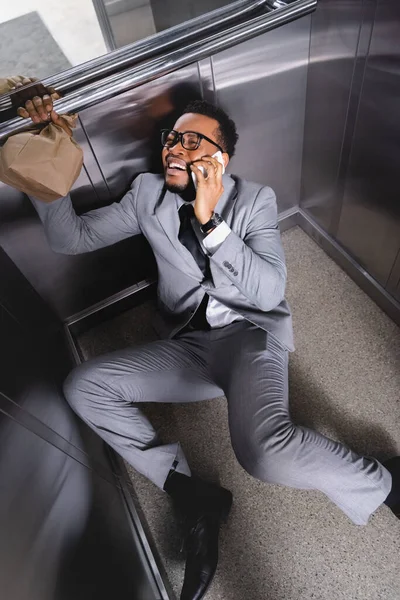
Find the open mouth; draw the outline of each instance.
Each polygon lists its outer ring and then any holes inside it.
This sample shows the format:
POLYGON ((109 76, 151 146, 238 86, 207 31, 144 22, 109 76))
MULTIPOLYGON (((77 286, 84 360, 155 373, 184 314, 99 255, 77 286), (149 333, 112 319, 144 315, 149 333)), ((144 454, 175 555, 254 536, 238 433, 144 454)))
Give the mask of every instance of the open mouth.
POLYGON ((182 172, 186 172, 187 174, 187 166, 185 162, 183 161, 173 159, 169 159, 167 162, 167 174, 173 175, 177 175, 182 172))

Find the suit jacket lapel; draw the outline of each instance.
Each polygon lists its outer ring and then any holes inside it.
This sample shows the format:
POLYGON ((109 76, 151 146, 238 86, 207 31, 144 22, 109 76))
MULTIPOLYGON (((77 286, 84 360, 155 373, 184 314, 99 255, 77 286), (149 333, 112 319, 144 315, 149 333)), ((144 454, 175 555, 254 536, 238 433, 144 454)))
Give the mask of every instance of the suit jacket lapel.
POLYGON ((231 176, 227 175, 223 175, 223 181, 224 191, 222 195, 219 199, 215 208, 215 212, 221 215, 221 216, 229 225, 230 221, 230 215, 236 200, 237 195, 237 191, 234 180, 231 176))
MULTIPOLYGON (((202 280, 203 274, 192 255, 181 243, 178 238, 180 223, 178 212, 176 195, 170 192, 163 187, 154 211, 159 223, 173 247, 182 259, 182 263, 180 267, 185 273, 194 277, 197 281, 202 280)), ((228 175, 224 175, 223 178, 224 191, 216 206, 215 211, 222 216, 225 221, 230 222, 230 215, 236 199, 237 193, 234 180, 228 175)))

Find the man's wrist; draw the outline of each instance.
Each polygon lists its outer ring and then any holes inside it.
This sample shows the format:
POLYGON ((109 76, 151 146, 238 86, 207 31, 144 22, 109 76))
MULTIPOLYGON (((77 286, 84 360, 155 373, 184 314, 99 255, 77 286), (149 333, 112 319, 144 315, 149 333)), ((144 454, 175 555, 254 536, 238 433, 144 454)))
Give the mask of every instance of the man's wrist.
POLYGON ((218 225, 222 223, 223 221, 222 217, 218 214, 213 212, 210 219, 206 222, 205 223, 200 225, 200 229, 203 234, 206 235, 211 232, 211 230, 215 229, 218 225))
POLYGON ((208 216, 197 217, 197 219, 199 222, 200 226, 202 226, 206 224, 212 217, 214 213, 212 212, 214 211, 210 211, 210 212, 208 215, 208 216))

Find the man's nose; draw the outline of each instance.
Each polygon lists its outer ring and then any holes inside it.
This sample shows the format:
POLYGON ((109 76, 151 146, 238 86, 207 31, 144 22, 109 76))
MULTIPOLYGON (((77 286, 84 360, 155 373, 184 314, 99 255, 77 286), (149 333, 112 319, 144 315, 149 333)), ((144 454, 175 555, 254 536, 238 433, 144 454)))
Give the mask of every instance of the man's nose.
POLYGON ((186 151, 183 147, 180 139, 177 143, 172 149, 172 153, 178 153, 182 155, 186 153, 186 151))

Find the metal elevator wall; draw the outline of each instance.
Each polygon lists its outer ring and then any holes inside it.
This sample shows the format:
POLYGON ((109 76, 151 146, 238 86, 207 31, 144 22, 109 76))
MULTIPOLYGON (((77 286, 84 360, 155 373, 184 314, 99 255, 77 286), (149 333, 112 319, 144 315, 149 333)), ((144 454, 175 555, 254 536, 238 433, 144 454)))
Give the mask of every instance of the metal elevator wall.
POLYGON ((400 171, 400 156, 398 149, 400 134, 400 73, 399 69, 400 49, 400 4, 395 0, 377 0, 364 2, 353 0, 321 0, 312 21, 305 127, 303 173, 301 207, 354 257, 358 264, 392 295, 400 300, 400 188, 398 175, 400 171))
MULTIPOLYGON (((74 189, 73 200, 79 213, 121 197, 137 172, 159 169, 158 128, 172 123, 187 100, 200 95, 225 105, 239 125, 241 140, 230 170, 244 177, 271 185, 276 189, 280 213, 299 205, 302 156, 303 162, 301 207, 352 253, 392 294, 400 298, 399 163, 398 142, 400 138, 399 7, 396 1, 321 0, 312 21, 311 59, 307 82, 307 69, 310 17, 301 20, 82 113, 77 138, 85 151, 85 167, 74 189)), ((0 184, 0 343, 2 371, 0 375, 0 558, 0 588, 4 597, 14 600, 52 600, 160 597, 145 570, 141 547, 134 544, 118 488, 102 442, 73 416, 61 393, 61 381, 72 364, 59 326, 61 320, 149 275, 153 261, 145 241, 139 237, 85 256, 64 257, 50 251, 37 215, 24 195, 0 184)))
MULTIPOLYGON (((73 189, 72 198, 78 213, 120 199, 138 172, 159 170, 161 150, 159 139, 159 128, 173 124, 188 101, 202 96, 226 107, 238 124, 240 137, 237 153, 228 170, 246 178, 270 185, 276 190, 280 212, 296 207, 299 202, 310 18, 304 17, 290 24, 272 31, 220 54, 124 94, 80 113, 80 126, 76 135, 85 152, 85 168, 73 189)), ((22 194, 0 184, 0 244, 35 289, 62 321, 72 315, 155 273, 152 253, 141 235, 88 255, 68 257, 54 254, 47 245, 41 224, 28 199, 22 194)))
POLYGON ((160 31, 189 20, 211 11, 229 5, 232 0, 203 0, 203 2, 199 2, 195 0, 150 0, 156 31, 160 31))
POLYGON ((5 253, 0 249, 0 361, 0 530, 0 597, 11 600, 85 600, 89 597, 104 600, 114 596, 120 598, 161 600, 161 594, 152 576, 138 536, 133 527, 102 441, 78 419, 66 403, 62 393, 62 381, 73 365, 59 324, 5 253))

